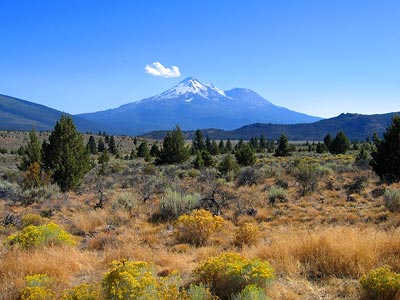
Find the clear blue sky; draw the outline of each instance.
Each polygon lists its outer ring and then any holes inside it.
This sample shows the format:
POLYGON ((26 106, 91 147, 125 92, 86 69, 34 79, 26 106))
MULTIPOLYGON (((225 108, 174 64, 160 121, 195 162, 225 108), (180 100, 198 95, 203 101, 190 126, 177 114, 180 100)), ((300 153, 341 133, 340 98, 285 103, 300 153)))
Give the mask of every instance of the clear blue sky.
POLYGON ((91 112, 110 108, 155 95, 171 87, 187 76, 193 76, 204 82, 210 82, 224 90, 239 87, 250 88, 275 104, 313 115, 329 117, 345 112, 355 112, 368 114, 400 111, 400 1, 338 0, 293 0, 227 1, 221 0, 183 1, 56 0, 0 0, 0 93, 35 102, 71 113, 91 112), (144 67, 157 61, 166 67, 178 66, 181 77, 166 78, 145 74, 144 67))

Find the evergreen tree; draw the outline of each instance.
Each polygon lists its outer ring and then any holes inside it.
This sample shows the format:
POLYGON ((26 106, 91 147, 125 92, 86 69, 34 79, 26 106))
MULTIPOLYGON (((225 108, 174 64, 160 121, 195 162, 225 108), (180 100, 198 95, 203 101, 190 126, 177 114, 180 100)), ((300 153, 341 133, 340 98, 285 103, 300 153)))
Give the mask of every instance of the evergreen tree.
POLYGON ((257 137, 252 137, 250 140, 250 145, 254 150, 258 150, 259 146, 259 143, 257 137))
POLYGON ((105 173, 106 168, 109 161, 110 160, 109 153, 108 151, 104 149, 101 153, 101 154, 98 159, 98 163, 101 164, 101 168, 100 173, 102 175, 106 174, 105 173))
POLYGON ((329 148, 329 152, 330 152, 333 154, 345 154, 350 148, 350 142, 346 135, 345 135, 343 131, 340 131, 335 137, 330 144, 329 148))
POLYGON ((193 162, 193 164, 195 168, 200 170, 204 168, 204 163, 201 152, 199 151, 197 151, 195 159, 193 162))
POLYGON ((233 149, 232 143, 231 142, 229 138, 226 143, 226 152, 231 153, 233 149))
POLYGON ((43 166, 53 174, 52 178, 60 187, 64 192, 76 187, 80 184, 83 177, 90 169, 90 163, 89 154, 84 145, 82 137, 76 129, 76 128, 71 117, 63 115, 57 123, 49 137, 49 143, 44 143, 43 150, 43 166))
POLYGON ((223 140, 220 140, 219 144, 218 145, 218 152, 221 154, 226 153, 226 150, 225 145, 223 140))
POLYGON ((329 134, 327 134, 324 138, 324 140, 323 141, 326 148, 327 149, 329 149, 332 142, 332 136, 329 134))
POLYGON ((219 153, 218 145, 217 144, 215 140, 212 140, 209 153, 212 155, 218 155, 219 153))
POLYGON ((112 154, 117 155, 118 153, 118 151, 116 145, 114 136, 111 136, 109 139, 108 145, 109 151, 112 154))
POLYGON ((244 166, 249 166, 254 165, 255 161, 256 163, 256 158, 254 149, 249 145, 251 144, 245 144, 239 148, 235 151, 235 156, 239 164, 243 165, 244 166))
POLYGON ((218 166, 218 168, 219 172, 223 175, 226 175, 231 172, 236 172, 239 168, 236 161, 229 152, 228 153, 220 163, 218 166))
POLYGON ((267 147, 267 142, 263 134, 262 133, 259 139, 259 146, 261 150, 265 150, 267 147))
POLYGON ((205 142, 205 149, 209 152, 211 152, 211 141, 209 137, 207 135, 205 142))
POLYGON ((158 157, 160 153, 160 150, 157 144, 155 144, 157 143, 153 144, 150 150, 150 155, 153 157, 158 157))
POLYGON ((145 158, 150 156, 150 153, 146 142, 143 141, 139 146, 137 150, 137 157, 140 157, 145 158))
POLYGON ((210 167, 214 165, 214 160, 212 156, 208 151, 205 150, 201 152, 201 154, 204 164, 205 167, 210 167))
POLYGON ((290 150, 288 141, 287 137, 283 134, 282 134, 279 139, 277 148, 275 151, 275 156, 280 157, 289 156, 290 154, 290 150))
POLYGON ((91 154, 97 154, 97 150, 98 151, 95 139, 93 135, 92 134, 89 138, 87 145, 87 148, 91 154))
POLYGON ((383 140, 381 140, 377 137, 374 138, 374 142, 377 149, 371 153, 372 157, 371 165, 376 174, 384 181, 391 183, 400 181, 400 115, 394 115, 391 124, 383 135, 383 140))
POLYGON ((32 165, 35 163, 41 164, 41 145, 34 129, 33 127, 29 134, 29 141, 27 145, 26 146, 21 148, 21 155, 22 160, 18 167, 20 170, 25 171, 32 165))
POLYGON ((201 130, 197 129, 195 132, 195 135, 192 142, 192 151, 193 153, 197 153, 197 151, 202 151, 206 149, 205 144, 205 143, 201 130))
POLYGON ((326 152, 326 147, 324 143, 318 142, 316 146, 316 152, 318 153, 322 153, 326 152))
POLYGON ((100 138, 98 142, 97 148, 97 152, 100 153, 102 153, 105 149, 105 147, 106 149, 105 144, 102 138, 100 138))
POLYGON ((163 140, 163 147, 160 153, 159 157, 156 162, 159 164, 169 164, 182 163, 186 161, 189 157, 189 150, 185 143, 185 139, 183 134, 179 126, 176 126, 172 131, 167 133, 166 137, 163 140))
POLYGON ((137 137, 134 137, 134 138, 133 142, 135 146, 136 146, 138 142, 137 137))

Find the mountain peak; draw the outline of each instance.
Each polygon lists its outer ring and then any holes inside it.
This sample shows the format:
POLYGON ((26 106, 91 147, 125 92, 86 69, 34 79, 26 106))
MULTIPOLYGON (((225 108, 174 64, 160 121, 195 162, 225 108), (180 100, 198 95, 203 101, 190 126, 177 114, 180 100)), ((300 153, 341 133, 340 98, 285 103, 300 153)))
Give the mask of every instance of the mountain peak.
POLYGON ((193 77, 189 76, 172 88, 164 92, 157 97, 160 98, 176 98, 184 96, 185 98, 189 98, 196 95, 208 99, 215 99, 221 97, 226 97, 225 92, 217 88, 212 84, 208 83, 206 84, 201 82, 197 79, 193 77))

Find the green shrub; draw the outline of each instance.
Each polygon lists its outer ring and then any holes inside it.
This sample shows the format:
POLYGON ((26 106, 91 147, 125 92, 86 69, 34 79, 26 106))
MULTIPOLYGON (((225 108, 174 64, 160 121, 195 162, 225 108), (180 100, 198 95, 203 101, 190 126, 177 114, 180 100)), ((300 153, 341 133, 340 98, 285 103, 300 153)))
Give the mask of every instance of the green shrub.
POLYGON ((189 243, 196 245, 201 245, 205 244, 210 236, 223 225, 224 219, 219 216, 214 216, 208 211, 202 209, 193 211, 190 215, 183 215, 179 217, 175 224, 176 229, 175 234, 176 239, 180 242, 184 242, 189 243))
POLYGON ((56 224, 51 222, 45 225, 38 226, 30 225, 21 230, 21 231, 11 235, 6 239, 6 244, 10 246, 16 245, 24 249, 35 247, 44 246, 55 246, 67 244, 68 245, 74 245, 75 243, 74 237, 62 229, 56 224))
POLYGON ((273 268, 271 266, 267 261, 261 261, 257 259, 247 259, 240 255, 240 254, 227 252, 220 255, 220 256, 208 258, 204 263, 195 269, 194 273, 198 281, 203 283, 209 285, 214 294, 221 298, 222 300, 231 299, 232 295, 240 293, 247 285, 254 285, 260 288, 264 288, 268 286, 275 277, 273 268))
POLYGON ((129 211, 129 212, 133 211, 131 210, 138 205, 138 201, 136 197, 136 196, 131 193, 127 192, 121 192, 117 197, 117 206, 120 207, 121 207, 129 211))
POLYGON ((48 185, 30 188, 25 190, 22 195, 22 203, 25 205, 29 205, 33 203, 42 203, 48 200, 53 199, 58 197, 59 195, 60 190, 58 186, 54 184, 50 184, 52 185, 48 185))
POLYGON ((400 274, 393 272, 387 265, 382 267, 371 271, 368 274, 364 275, 360 278, 360 282, 366 293, 371 300, 391 300, 396 299, 400 292, 400 274))
POLYGON ((198 285, 190 285, 189 289, 188 289, 187 293, 189 300, 217 300, 217 297, 213 296, 208 288, 207 288, 202 284, 198 285))
POLYGON ((292 174, 292 176, 296 178, 296 179, 302 187, 301 194, 303 196, 312 192, 315 191, 318 185, 318 182, 321 177, 321 173, 318 170, 316 165, 302 162, 301 162, 293 169, 292 174))
POLYGON ((22 289, 21 294, 21 300, 53 300, 55 297, 54 293, 51 290, 52 281, 51 278, 44 274, 36 274, 34 275, 25 277, 25 288, 22 289))
POLYGON ((248 285, 239 293, 233 296, 232 299, 233 300, 266 300, 267 298, 263 289, 254 285, 248 285))
POLYGON ((190 213, 194 208, 200 199, 200 195, 196 193, 194 194, 182 194, 167 187, 163 196, 160 201, 160 212, 163 217, 167 219, 173 219, 185 213, 190 213))
POLYGON ((385 205, 390 211, 395 212, 399 212, 400 210, 400 190, 386 190, 384 194, 384 201, 385 205))
POLYGON ((273 204, 278 201, 279 202, 286 202, 287 200, 288 192, 286 189, 279 187, 272 186, 269 190, 269 194, 268 197, 270 203, 273 204))
POLYGON ((157 278, 154 274, 153 270, 150 265, 145 262, 113 261, 111 269, 104 276, 102 282, 102 289, 104 298, 108 300, 177 300, 182 299, 184 294, 180 292, 177 282, 172 277, 162 278, 157 278))

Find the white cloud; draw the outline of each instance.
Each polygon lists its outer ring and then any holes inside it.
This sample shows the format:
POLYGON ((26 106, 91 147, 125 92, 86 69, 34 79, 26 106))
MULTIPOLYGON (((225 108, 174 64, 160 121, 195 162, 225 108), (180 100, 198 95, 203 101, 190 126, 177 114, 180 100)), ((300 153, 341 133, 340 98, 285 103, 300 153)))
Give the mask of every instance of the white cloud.
POLYGON ((165 78, 170 78, 177 77, 181 76, 179 69, 177 66, 173 66, 170 68, 165 67, 159 62, 153 62, 152 64, 148 65, 145 66, 145 73, 156 76, 161 76, 165 78))

